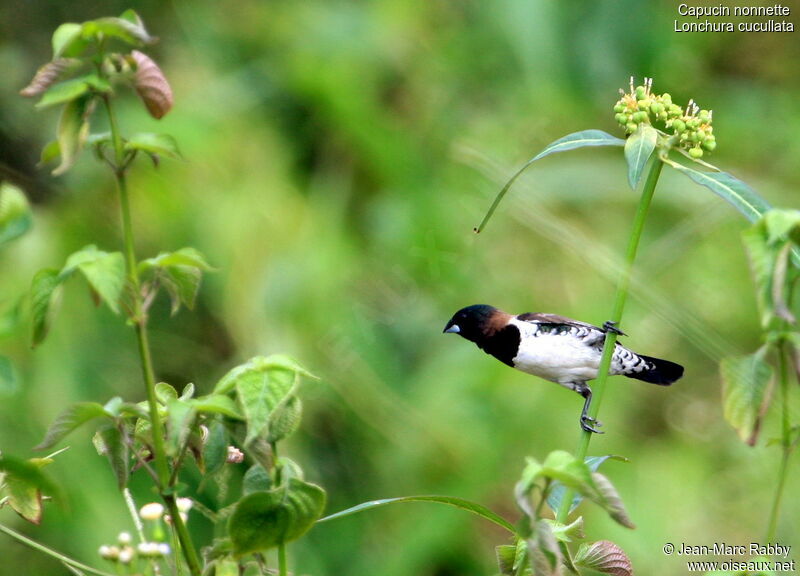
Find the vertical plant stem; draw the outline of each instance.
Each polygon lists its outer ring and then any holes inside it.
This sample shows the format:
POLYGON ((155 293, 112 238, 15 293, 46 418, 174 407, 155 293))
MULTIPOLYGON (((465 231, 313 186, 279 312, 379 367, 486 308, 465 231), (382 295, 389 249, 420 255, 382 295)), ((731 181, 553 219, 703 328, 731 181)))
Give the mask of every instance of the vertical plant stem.
POLYGON ((123 490, 123 496, 130 515, 138 536, 140 542, 145 542, 146 539, 142 522, 138 514, 138 511, 129 488, 125 487, 123 490))
MULTIPOLYGON (((610 320, 617 324, 621 322, 629 289, 632 271, 645 223, 663 165, 660 158, 654 157, 650 165, 649 172, 642 191, 628 243, 625 263, 617 286, 613 310, 610 320)), ((617 336, 613 331, 607 331, 605 338, 598 376, 592 386, 592 401, 589 411, 589 417, 596 418, 603 398, 617 336)), ((582 430, 574 456, 580 461, 585 460, 591 438, 593 433, 582 430)), ((557 520, 563 523, 567 520, 574 494, 572 490, 567 490, 561 503, 557 516, 557 520)))
POLYGON ((288 567, 286 553, 286 547, 285 543, 281 543, 278 548, 279 576, 288 576, 288 567))
POLYGON ((789 397, 789 382, 786 343, 782 340, 778 346, 779 373, 782 410, 782 456, 775 493, 769 519, 766 542, 774 542, 777 535, 777 530, 780 511, 788 470, 789 459, 793 448, 791 436, 791 427, 789 397))
POLYGON ((125 171, 125 151, 115 114, 108 95, 103 98, 108 117, 114 150, 114 173, 120 200, 120 206, 123 229, 126 269, 131 292, 131 319, 135 329, 147 399, 151 428, 153 456, 158 480, 158 489, 170 513, 173 525, 180 541, 183 554, 192 575, 200 576, 202 568, 196 550, 186 527, 180 515, 175 496, 171 490, 169 465, 164 442, 164 428, 158 413, 158 404, 155 389, 155 376, 147 331, 147 320, 142 303, 141 288, 138 273, 129 196, 125 171))

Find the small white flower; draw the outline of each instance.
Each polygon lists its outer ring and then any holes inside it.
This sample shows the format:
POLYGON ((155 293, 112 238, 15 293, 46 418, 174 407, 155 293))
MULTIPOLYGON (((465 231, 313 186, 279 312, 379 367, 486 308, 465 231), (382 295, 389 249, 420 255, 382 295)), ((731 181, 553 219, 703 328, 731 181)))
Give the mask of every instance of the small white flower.
POLYGON ((148 557, 153 556, 158 554, 158 543, 154 542, 140 542, 137 547, 139 553, 143 556, 148 557))
POLYGON ((119 557, 119 561, 123 564, 130 564, 134 557, 134 552, 133 548, 127 546, 120 550, 119 557))
POLYGON ((163 556, 169 556, 171 553, 171 549, 169 545, 170 544, 165 543, 161 542, 163 543, 158 543, 158 549, 159 553, 163 556))
POLYGON ((141 508, 139 513, 140 517, 144 520, 157 520, 161 518, 164 512, 164 508, 162 504, 155 502, 146 504, 141 508))
POLYGON ((188 513, 191 508, 192 508, 193 504, 193 500, 190 498, 178 498, 176 502, 178 508, 180 512, 188 513))
POLYGON ((116 547, 105 545, 99 547, 98 552, 101 558, 109 560, 114 560, 118 557, 119 551, 116 547))
POLYGON ((121 532, 118 536, 118 543, 123 546, 126 545, 130 544, 132 540, 132 535, 128 532, 121 532))

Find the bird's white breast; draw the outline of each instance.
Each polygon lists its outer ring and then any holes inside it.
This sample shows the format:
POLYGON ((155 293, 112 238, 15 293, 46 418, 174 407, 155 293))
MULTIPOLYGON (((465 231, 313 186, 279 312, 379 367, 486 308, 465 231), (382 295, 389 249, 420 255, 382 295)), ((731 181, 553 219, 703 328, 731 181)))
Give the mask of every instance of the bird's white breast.
POLYGON ((509 321, 519 329, 521 338, 518 353, 513 359, 514 366, 521 371, 564 385, 575 382, 584 382, 597 377, 601 354, 597 348, 589 345, 585 340, 567 332, 562 333, 552 332, 548 333, 540 332, 537 324, 513 319, 509 321))

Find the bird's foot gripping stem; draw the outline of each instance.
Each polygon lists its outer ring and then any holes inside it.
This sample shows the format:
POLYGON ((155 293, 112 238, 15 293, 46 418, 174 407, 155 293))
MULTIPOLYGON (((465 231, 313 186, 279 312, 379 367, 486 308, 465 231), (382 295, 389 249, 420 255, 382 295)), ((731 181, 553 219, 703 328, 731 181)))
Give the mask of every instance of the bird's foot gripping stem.
POLYGON ((591 403, 592 393, 590 388, 584 383, 579 383, 574 385, 574 389, 585 399, 580 418, 580 425, 583 431, 592 433, 603 434, 604 432, 598 429, 603 423, 588 415, 589 408, 591 403))
POLYGON ((603 325, 603 332, 609 332, 614 333, 618 335, 627 336, 622 330, 617 327, 617 323, 613 321, 606 321, 603 325))

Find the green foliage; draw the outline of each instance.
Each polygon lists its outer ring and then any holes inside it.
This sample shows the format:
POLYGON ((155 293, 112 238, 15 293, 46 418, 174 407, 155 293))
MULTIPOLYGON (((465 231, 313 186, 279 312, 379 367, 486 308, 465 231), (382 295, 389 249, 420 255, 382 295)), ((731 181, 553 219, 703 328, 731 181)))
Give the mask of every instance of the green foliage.
POLYGON ((5 182, 0 182, 0 247, 18 238, 29 230, 32 224, 29 204, 23 192, 17 187, 5 182))
MULTIPOLYGON (((72 100, 67 101, 62 110, 56 134, 58 146, 57 150, 61 160, 59 166, 51 172, 56 176, 63 174, 73 166, 77 159, 89 134, 89 123, 87 119, 91 109, 91 98, 82 95, 72 100)), ((47 157, 54 156, 55 149, 51 148, 48 152, 47 157)))
MULTIPOLYGON (((554 481, 551 486, 549 492, 548 497, 546 501, 549 508, 555 512, 561 508, 562 502, 567 490, 566 486, 562 483, 558 481, 554 481)), ((610 459, 622 461, 628 461, 624 457, 612 455, 587 457, 585 463, 591 472, 596 472, 603 463, 610 459)), ((579 491, 573 498, 570 508, 570 513, 583 501, 583 496, 579 491)))
MULTIPOLYGON (((41 163, 47 163, 60 158, 60 163, 52 173, 57 176, 65 173, 73 166, 87 141, 93 145, 98 156, 113 161, 105 156, 108 140, 90 135, 90 118, 100 100, 107 104, 112 94, 114 84, 125 83, 135 90, 152 116, 160 119, 172 107, 172 91, 162 72, 153 60, 137 50, 126 53, 108 52, 108 42, 114 40, 130 47, 142 47, 156 41, 147 31, 139 16, 129 9, 119 17, 106 17, 77 24, 69 22, 58 27, 52 37, 53 59, 39 69, 30 83, 20 93, 27 97, 41 96, 36 108, 63 106, 58 126, 56 142, 47 145, 41 154, 41 163), (94 48, 94 55, 87 52, 94 48)), ((180 156, 174 138, 164 134, 140 133, 124 143, 122 150, 114 150, 116 164, 128 165, 140 151, 148 155, 156 162, 162 156, 176 159, 180 156)))
POLYGON ((455 507, 476 515, 505 529, 513 534, 517 533, 514 525, 484 506, 461 498, 444 496, 422 495, 424 496, 409 496, 377 500, 363 503, 320 519, 319 522, 324 522, 348 516, 363 511, 398 503, 423 502, 430 502, 455 507))
POLYGON ((203 272, 212 270, 202 254, 192 248, 184 248, 174 252, 162 253, 155 257, 140 261, 138 268, 146 294, 145 302, 151 301, 163 286, 170 298, 172 314, 176 314, 182 305, 192 310, 201 284, 203 272))
POLYGON ((697 170, 670 160, 664 161, 681 173, 687 176, 696 183, 705 187, 729 203, 751 222, 755 221, 770 209, 770 204, 746 184, 728 173, 719 171, 707 172, 697 170))
POLYGON ((72 405, 64 410, 49 428, 45 437, 40 444, 34 448, 38 450, 45 450, 54 446, 72 432, 81 426, 93 420, 100 418, 113 418, 113 414, 108 411, 105 407, 97 403, 91 402, 83 402, 72 405))
POLYGON ((32 344, 36 346, 42 342, 48 333, 59 302, 62 284, 78 271, 87 279, 93 299, 98 303, 103 302, 115 313, 119 312, 121 298, 125 284, 125 266, 122 254, 118 252, 108 253, 97 249, 96 246, 90 245, 71 255, 61 270, 44 269, 37 273, 32 282, 30 293, 31 308, 33 325, 32 344))
MULTIPOLYGON (((766 344, 753 354, 727 358, 721 363, 725 418, 737 431, 742 439, 751 445, 755 445, 761 425, 761 420, 766 413, 771 399, 769 388, 775 372, 768 361, 770 355, 779 357, 783 346, 796 351, 789 355, 795 365, 799 341, 795 317, 791 311, 791 297, 800 273, 793 255, 800 245, 800 212, 793 210, 771 210, 741 235, 750 262, 756 290, 756 297, 766 344)), ((784 436, 789 432, 784 425, 784 436)))
POLYGON ((609 146, 625 146, 625 141, 600 130, 587 130, 567 135, 549 144, 539 153, 526 162, 506 183, 498 194, 475 232, 481 233, 494 213, 497 207, 513 184, 532 163, 552 154, 586 147, 609 146))
POLYGON ((751 445, 755 445, 770 398, 769 387, 773 377, 773 368, 765 361, 766 348, 762 348, 755 353, 743 356, 725 358, 721 363, 720 368, 723 384, 724 415, 729 424, 736 429, 741 439, 751 445))
POLYGON ((658 132, 651 126, 647 124, 641 124, 637 130, 625 141, 624 152, 626 161, 628 165, 628 180, 632 189, 636 189, 646 166, 656 147, 658 136, 658 132))
MULTIPOLYGON (((583 517, 578 517, 569 525, 540 516, 543 503, 559 508, 567 487, 602 507, 618 523, 629 528, 634 527, 615 488, 606 477, 594 471, 599 465, 610 457, 602 457, 583 462, 564 451, 554 451, 547 455, 542 463, 530 457, 515 490, 516 502, 526 517, 517 533, 520 540, 526 542, 526 547, 521 551, 517 546, 513 552, 508 547, 498 551, 498 563, 502 574, 519 574, 527 563, 534 574, 561 575, 567 570, 574 572, 580 553, 573 559, 568 545, 585 537, 583 530, 583 517), (559 494, 553 499, 552 492, 556 488, 559 494)), ((608 543, 627 558, 618 546, 608 543)), ((587 545, 583 544, 580 550, 585 550, 587 545)), ((597 542, 593 546, 606 544, 597 542)))
POLYGON ((262 491, 251 493, 238 502, 228 525, 228 532, 233 544, 234 552, 238 556, 265 551, 298 538, 308 531, 322 514, 325 504, 325 492, 316 485, 292 478, 284 485, 269 491, 262 491))
POLYGON ((0 508, 7 504, 24 519, 35 524, 39 524, 42 518, 43 502, 43 494, 53 497, 60 496, 60 491, 57 486, 41 469, 52 462, 52 458, 40 458, 25 460, 3 454, 0 458, 0 508))

